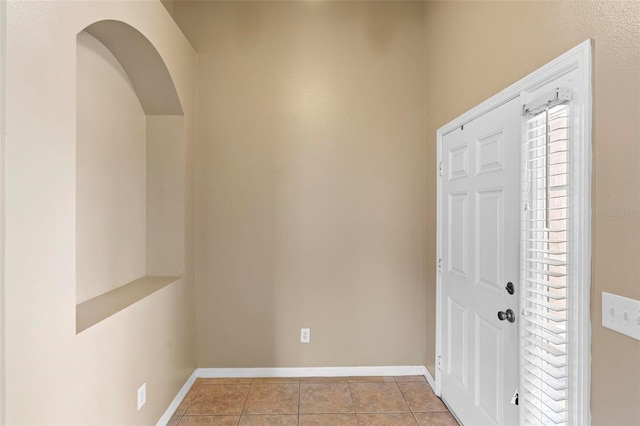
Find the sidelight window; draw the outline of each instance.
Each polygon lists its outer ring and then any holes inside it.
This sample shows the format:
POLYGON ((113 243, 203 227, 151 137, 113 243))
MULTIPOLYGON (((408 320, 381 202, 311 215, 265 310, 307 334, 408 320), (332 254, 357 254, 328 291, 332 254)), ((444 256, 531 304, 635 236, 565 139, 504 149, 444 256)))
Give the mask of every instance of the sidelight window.
POLYGON ((568 423, 570 381, 569 354, 570 325, 571 317, 567 301, 571 296, 569 254, 572 249, 570 230, 571 213, 570 154, 572 135, 571 105, 572 89, 557 89, 552 93, 526 106, 524 110, 522 170, 521 285, 522 292, 521 343, 521 384, 520 395, 522 424, 549 425, 562 425, 568 423))

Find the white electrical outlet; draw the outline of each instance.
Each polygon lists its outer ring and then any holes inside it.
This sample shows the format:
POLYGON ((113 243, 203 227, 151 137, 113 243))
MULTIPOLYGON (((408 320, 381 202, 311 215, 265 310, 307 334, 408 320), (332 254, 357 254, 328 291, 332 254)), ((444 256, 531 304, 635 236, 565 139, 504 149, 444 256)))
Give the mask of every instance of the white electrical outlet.
POLYGON ((301 328, 300 338, 300 342, 303 343, 310 343, 310 328, 301 328))
POLYGON ((640 340, 640 301, 609 293, 603 291, 602 296, 602 326, 613 330, 638 340, 640 340))
POLYGON ((144 383, 138 388, 137 395, 137 409, 139 410, 145 405, 146 401, 146 383, 144 383))

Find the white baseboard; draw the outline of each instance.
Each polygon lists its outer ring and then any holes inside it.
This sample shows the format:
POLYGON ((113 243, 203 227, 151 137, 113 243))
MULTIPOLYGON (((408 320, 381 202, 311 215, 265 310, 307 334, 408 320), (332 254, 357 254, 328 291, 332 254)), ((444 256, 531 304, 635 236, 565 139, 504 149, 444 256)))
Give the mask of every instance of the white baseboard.
POLYGON ((424 374, 424 366, 357 366, 353 367, 309 367, 287 368, 197 368, 197 377, 204 378, 249 377, 329 377, 352 376, 389 376, 420 375, 424 374))
POLYGON ((435 380, 429 371, 426 367, 423 367, 423 374, 425 377, 428 383, 434 392, 435 394, 436 390, 436 382, 435 380))
POLYGON ((195 369, 191 375, 179 391, 165 412, 162 416, 157 423, 157 426, 166 426, 169 421, 188 392, 193 385, 195 381, 198 377, 197 373, 199 369, 195 369))

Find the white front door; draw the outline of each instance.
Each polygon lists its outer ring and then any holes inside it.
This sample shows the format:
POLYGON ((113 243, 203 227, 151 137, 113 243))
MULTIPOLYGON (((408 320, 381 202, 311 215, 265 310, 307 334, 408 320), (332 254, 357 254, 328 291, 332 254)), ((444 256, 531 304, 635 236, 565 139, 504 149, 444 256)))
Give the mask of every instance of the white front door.
POLYGON ((442 313, 441 396, 464 425, 518 425, 518 407, 510 403, 518 384, 518 290, 519 258, 520 142, 521 102, 516 98, 444 136, 442 140, 441 204, 442 214, 441 307, 442 313), (514 284, 515 292, 511 295, 506 288, 509 282, 514 284), (514 322, 509 322, 512 311, 514 322))

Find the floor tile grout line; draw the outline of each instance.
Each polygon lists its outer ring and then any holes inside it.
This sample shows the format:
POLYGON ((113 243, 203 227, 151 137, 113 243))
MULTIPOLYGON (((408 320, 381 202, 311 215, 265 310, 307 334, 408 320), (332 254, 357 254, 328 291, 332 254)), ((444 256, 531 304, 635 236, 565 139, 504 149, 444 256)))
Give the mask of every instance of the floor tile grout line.
POLYGON ((180 421, 179 419, 178 425, 180 424, 183 418, 186 414, 188 410, 191 406, 193 402, 198 394, 201 387, 204 381, 198 381, 197 377, 196 380, 192 386, 190 390, 190 391, 196 387, 195 392, 184 411, 180 416, 180 421))
POLYGON ((298 426, 300 425, 300 415, 301 397, 301 384, 299 380, 298 383, 298 397, 297 422, 298 426))
MULTIPOLYGON (((415 409, 410 405, 408 400, 407 400, 405 395, 404 392, 400 386, 399 387, 401 392, 410 409, 412 413, 429 413, 446 412, 450 412, 446 407, 446 405, 444 409, 427 409, 425 410, 415 409)), ((442 401, 442 399, 436 395, 434 395, 438 400, 442 401)), ((419 382, 406 382, 409 383, 421 383, 419 382)))
POLYGON ((240 425, 241 420, 245 410, 248 399, 248 397, 253 387, 253 378, 249 384, 249 387, 245 396, 243 404, 240 412, 240 416, 239 416, 237 425, 240 425))
MULTIPOLYGON (((411 415, 416 423, 416 425, 420 425, 420 422, 419 422, 415 412, 413 408, 407 399, 407 397, 405 394, 397 380, 396 381, 396 385, 398 386, 398 390, 400 390, 400 393, 404 399, 404 400, 409 408, 411 415)), ((408 382, 403 382, 406 383, 410 383, 408 382)))
POLYGON ((398 388, 398 389, 403 397, 404 400, 408 407, 410 412, 413 414, 414 414, 414 419, 415 417, 414 411, 412 406, 407 399, 407 398, 401 387, 397 382, 396 384, 398 388))
POLYGON ((359 426, 360 426, 359 418, 358 417, 356 408, 355 404, 355 400, 353 396, 353 391, 351 385, 352 383, 348 381, 347 383, 349 388, 350 393, 356 419, 356 425, 359 426))
POLYGON ((415 421, 416 425, 419 425, 418 419, 416 418, 415 413, 412 408, 403 391, 401 386, 399 385, 402 383, 409 383, 409 381, 398 381, 398 377, 394 376, 394 380, 405 402, 409 408, 411 414, 415 421))

